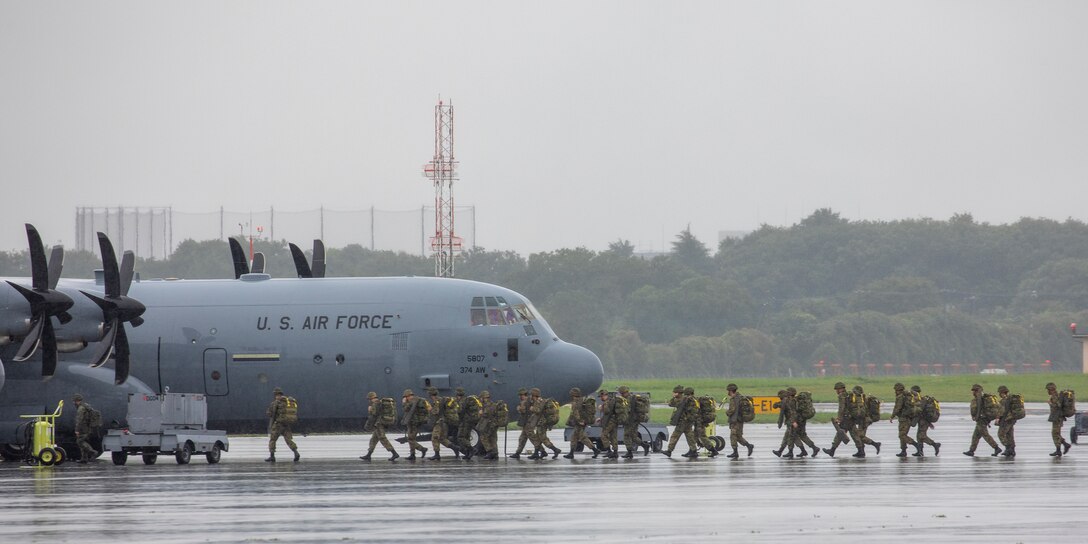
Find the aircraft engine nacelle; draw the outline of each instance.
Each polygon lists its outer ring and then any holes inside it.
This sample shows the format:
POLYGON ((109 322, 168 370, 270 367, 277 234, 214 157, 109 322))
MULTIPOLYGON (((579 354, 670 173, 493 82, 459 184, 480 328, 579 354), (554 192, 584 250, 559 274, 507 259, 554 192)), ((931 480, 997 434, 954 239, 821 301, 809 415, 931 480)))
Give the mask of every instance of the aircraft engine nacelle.
POLYGON ((23 296, 18 293, 15 289, 3 282, 0 286, 0 345, 9 342, 14 338, 24 337, 30 330, 31 326, 31 310, 30 305, 23 296))

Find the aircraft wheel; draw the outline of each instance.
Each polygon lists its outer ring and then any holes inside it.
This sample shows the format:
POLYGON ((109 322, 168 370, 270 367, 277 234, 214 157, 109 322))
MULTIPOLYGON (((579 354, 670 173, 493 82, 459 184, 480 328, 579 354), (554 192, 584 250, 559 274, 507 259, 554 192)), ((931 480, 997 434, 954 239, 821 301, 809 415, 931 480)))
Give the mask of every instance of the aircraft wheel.
POLYGON ((175 454, 176 462, 181 465, 189 464, 191 457, 193 451, 191 446, 187 443, 186 443, 177 450, 175 454))
POLYGON ((47 447, 42 449, 39 453, 38 459, 43 466, 49 466, 53 465, 57 463, 58 455, 57 451, 51 448, 47 447))
POLYGON ((128 455, 127 452, 121 451, 115 451, 110 453, 113 461, 114 465, 121 466, 126 465, 128 455))
POLYGON ((142 453, 142 459, 145 465, 154 465, 157 460, 157 454, 142 453))
POLYGON ((215 464, 219 463, 221 455, 221 451, 220 447, 217 443, 211 450, 206 453, 206 457, 208 464, 215 464))

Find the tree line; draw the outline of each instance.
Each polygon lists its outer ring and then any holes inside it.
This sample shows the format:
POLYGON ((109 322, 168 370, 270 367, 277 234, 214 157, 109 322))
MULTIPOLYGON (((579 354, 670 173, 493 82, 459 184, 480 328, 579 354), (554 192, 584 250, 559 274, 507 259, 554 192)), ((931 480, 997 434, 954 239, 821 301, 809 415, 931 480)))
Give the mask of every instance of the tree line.
MULTIPOLYGON (((1080 348, 1069 336, 1068 323, 1088 320, 1088 224, 1075 220, 1022 219, 1014 224, 992 225, 975 221, 970 214, 958 214, 947 220, 849 221, 830 209, 821 209, 791 227, 764 226, 744 237, 724 239, 713 252, 687 229, 677 234, 669 253, 648 258, 636 254, 630 242, 620 239, 601 252, 578 247, 522 256, 513 252, 475 248, 463 253, 457 264, 457 277, 504 285, 530 298, 561 337, 592 349, 602 358, 609 376, 625 378, 811 375, 815 361, 850 363, 1036 363, 1051 359, 1056 371, 1080 369, 1080 348)), ((136 268, 142 277, 227 278, 234 274, 226 242, 185 240, 167 260, 138 259, 136 268)), ((351 246, 328 249, 329 276, 433 275, 431 258, 351 246)), ((286 242, 257 241, 255 249, 267 255, 266 271, 278 278, 296 275, 286 242)), ((68 252, 65 263, 65 277, 89 277, 101 264, 91 252, 68 252)), ((0 276, 29 276, 26 251, 0 253, 0 276)))

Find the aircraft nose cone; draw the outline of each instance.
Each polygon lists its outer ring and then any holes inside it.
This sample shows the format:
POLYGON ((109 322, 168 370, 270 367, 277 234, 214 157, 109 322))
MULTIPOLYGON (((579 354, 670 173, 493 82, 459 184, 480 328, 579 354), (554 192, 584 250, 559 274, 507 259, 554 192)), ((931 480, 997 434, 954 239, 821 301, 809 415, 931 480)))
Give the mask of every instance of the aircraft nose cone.
POLYGON ((586 396, 597 391, 603 382, 604 371, 600 359, 591 351, 581 346, 564 342, 559 342, 549 347, 542 355, 538 369, 538 381, 546 395, 565 399, 570 388, 578 386, 586 396))

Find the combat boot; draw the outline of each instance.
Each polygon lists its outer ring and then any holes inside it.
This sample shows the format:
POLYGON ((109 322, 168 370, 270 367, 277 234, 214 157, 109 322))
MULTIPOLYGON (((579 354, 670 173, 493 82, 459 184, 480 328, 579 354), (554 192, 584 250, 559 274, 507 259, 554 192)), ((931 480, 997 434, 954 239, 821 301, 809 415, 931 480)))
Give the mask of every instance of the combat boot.
POLYGON ((432 456, 427 459, 435 461, 439 461, 441 460, 441 456, 439 451, 435 449, 435 453, 432 456))
POLYGON ((939 452, 941 445, 941 443, 937 442, 933 444, 934 452, 934 456, 939 456, 939 452))
POLYGON ((1063 454, 1063 455, 1068 454, 1070 449, 1071 449, 1071 444, 1063 440, 1062 442, 1063 454))
POLYGON ((371 461, 372 451, 368 451, 365 455, 359 457, 359 459, 363 460, 364 461, 371 461))
POLYGON ((471 447, 464 448, 462 452, 463 459, 467 461, 471 459, 474 453, 474 449, 470 446, 471 447))
POLYGON ((623 457, 623 458, 628 459, 632 459, 634 456, 633 450, 628 449, 623 457))
POLYGON ((415 461, 417 457, 414 448, 406 459, 409 461, 415 461))
POLYGON ((276 462, 275 456, 274 453, 270 453, 269 457, 265 459, 265 462, 272 462, 272 463, 276 462))
POLYGON ((493 452, 488 452, 484 457, 485 460, 496 460, 498 459, 498 455, 497 451, 493 452))
POLYGON ((1063 455, 1062 453, 1061 446, 1057 447, 1055 451, 1049 454, 1049 456, 1056 457, 1060 457, 1063 455))
POLYGON ((570 451, 566 454, 563 455, 564 458, 569 459, 573 459, 574 457, 574 447, 572 444, 570 451))
POLYGON ((873 444, 876 450, 876 454, 878 454, 879 455, 882 443, 880 442, 876 442, 873 444))
POLYGON ((420 455, 421 460, 427 458, 425 457, 428 450, 428 448, 424 448, 426 447, 422 448, 420 455))
POLYGON ((715 457, 719 455, 719 450, 718 450, 714 448, 711 448, 707 451, 709 451, 708 456, 711 457, 715 457))
POLYGON ((508 456, 511 458, 514 459, 520 459, 521 453, 521 451, 520 450, 508 456))
POLYGON ((782 457, 783 453, 783 450, 781 449, 777 450, 772 450, 772 453, 776 455, 778 457, 782 457))
POLYGON ((1002 449, 999 447, 994 447, 994 451, 991 455, 992 457, 996 457, 1002 453, 1002 449))
POLYGON ((400 457, 400 455, 395 451, 393 451, 389 461, 394 461, 400 457))
POLYGON ((698 456, 698 451, 694 449, 687 451, 687 453, 681 455, 685 456, 683 457, 693 458, 697 458, 698 456))
POLYGON ((919 442, 915 444, 916 448, 916 452, 910 455, 917 457, 922 457, 924 456, 923 452, 923 448, 924 444, 920 442, 919 442))
POLYGON ((799 457, 806 457, 808 456, 808 452, 804 445, 803 444, 799 446, 800 452, 798 456, 799 457))
POLYGON ((856 458, 862 458, 866 457, 866 454, 864 449, 864 445, 860 445, 856 454, 851 455, 856 458))
POLYGON ((650 451, 650 446, 651 446, 650 442, 646 441, 643 441, 641 445, 644 451, 644 456, 647 456, 650 451))
POLYGON ((739 458, 738 449, 734 447, 731 454, 727 455, 728 458, 733 459, 737 459, 739 458))
POLYGON ((559 454, 562 453, 561 449, 557 447, 553 446, 551 448, 553 452, 552 458, 554 459, 558 458, 559 454))
POLYGON ((969 450, 962 453, 966 456, 973 457, 975 456, 975 452, 973 450, 969 450))
POLYGON ((671 458, 672 452, 674 450, 668 449, 670 450, 663 450, 660 452, 666 456, 671 458))
MULTIPOLYGON (((539 451, 535 450, 534 451, 534 452, 527 457, 527 459, 532 460, 536 460, 540 458, 539 451)), ((467 455, 465 459, 468 459, 467 455)))
POLYGON ((786 452, 788 453, 783 454, 781 457, 785 459, 793 459, 794 457, 793 449, 792 447, 786 452))
POLYGON ((1015 451, 1015 446, 1010 446, 1005 449, 1005 451, 1003 455, 1008 458, 1013 458, 1016 456, 1015 451))
POLYGON ((907 451, 905 446, 902 446, 900 452, 896 454, 897 457, 904 458, 907 456, 907 451))
POLYGON ((755 448, 753 444, 749 443, 747 446, 747 451, 748 449, 747 456, 751 457, 755 448))
POLYGON ((818 447, 813 449, 812 454, 811 453, 812 458, 816 458, 820 450, 818 447))
POLYGON ((601 450, 595 447, 593 447, 593 453, 592 457, 593 459, 597 459, 599 454, 601 450))
POLYGON ((829 449, 826 448, 822 451, 830 457, 834 457, 836 449, 837 448, 833 448, 829 449))
POLYGON ((300 460, 300 453, 297 451, 299 450, 294 450, 294 457, 293 461, 297 464, 300 460))

